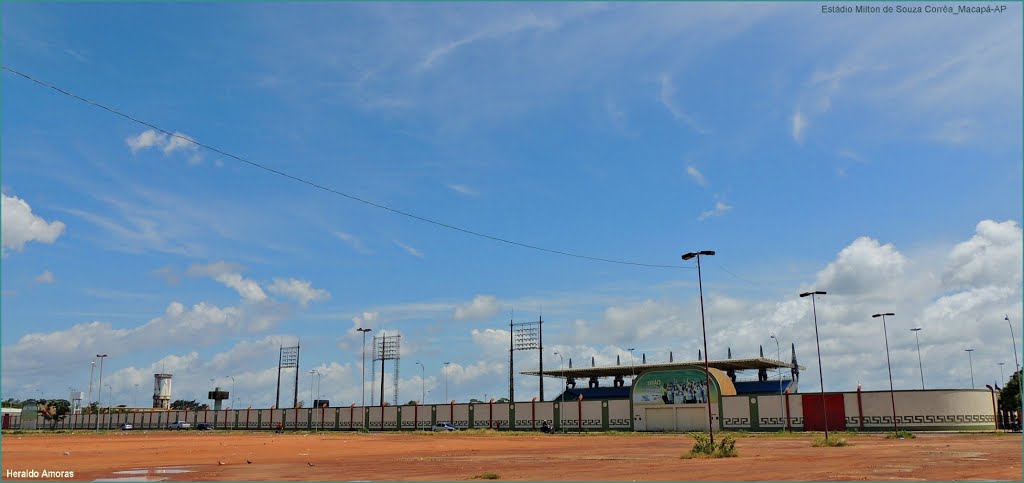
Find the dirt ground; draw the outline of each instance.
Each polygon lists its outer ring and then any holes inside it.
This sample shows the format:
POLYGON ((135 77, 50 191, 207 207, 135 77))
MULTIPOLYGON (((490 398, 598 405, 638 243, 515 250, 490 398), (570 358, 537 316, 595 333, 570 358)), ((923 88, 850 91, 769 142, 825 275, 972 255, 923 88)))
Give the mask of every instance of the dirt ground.
POLYGON ((740 456, 726 459, 679 459, 694 443, 687 435, 642 434, 577 435, 428 433, 412 434, 369 434, 343 433, 281 434, 266 433, 142 431, 100 434, 5 434, 2 439, 2 477, 8 481, 16 480, 9 470, 74 471, 73 480, 136 481, 305 481, 465 481, 492 472, 502 480, 557 481, 712 481, 937 480, 1022 481, 1022 443, 1021 434, 918 434, 916 439, 888 440, 882 435, 845 436, 851 446, 828 448, 811 447, 813 435, 778 437, 739 435, 736 446, 740 456))

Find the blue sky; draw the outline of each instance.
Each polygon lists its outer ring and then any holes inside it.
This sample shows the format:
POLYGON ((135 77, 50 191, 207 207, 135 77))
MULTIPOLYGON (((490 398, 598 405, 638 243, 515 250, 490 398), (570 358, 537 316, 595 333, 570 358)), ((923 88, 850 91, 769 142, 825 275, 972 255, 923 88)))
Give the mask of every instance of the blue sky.
MULTIPOLYGON (((804 391, 819 387, 809 302, 795 295, 810 288, 830 291, 818 304, 826 390, 886 388, 882 332, 870 314, 890 310, 889 339, 897 387, 920 386, 912 328, 919 326, 928 387, 970 387, 966 348, 974 348, 974 373, 980 387, 1014 365, 1005 314, 1021 342, 1022 33, 1020 4, 991 15, 823 15, 816 3, 497 4, 318 3, 312 4, 3 4, 3 64, 205 144, 346 193, 456 226, 550 249, 677 268, 650 268, 575 259, 485 240, 390 213, 277 176, 107 113, 5 72, 2 77, 3 301, 2 391, 5 397, 65 396, 69 388, 88 389, 90 355, 108 352, 104 380, 119 403, 147 400, 154 370, 175 373, 175 397, 201 400, 211 383, 234 387, 241 406, 272 404, 279 344, 302 339, 300 399, 308 399, 310 368, 322 372, 321 394, 340 404, 360 401, 360 325, 403 335, 400 399, 443 400, 446 360, 450 399, 507 394, 507 323, 513 309, 519 322, 544 314, 547 368, 564 358, 629 361, 629 347, 653 360, 694 358, 701 338, 695 269, 679 255, 708 248, 719 252, 702 263, 711 357, 753 356, 774 330, 785 344, 796 343, 804 391)), ((536 395, 537 380, 519 376, 517 397, 536 395)), ((534 368, 535 358, 520 352, 516 368, 534 368)))

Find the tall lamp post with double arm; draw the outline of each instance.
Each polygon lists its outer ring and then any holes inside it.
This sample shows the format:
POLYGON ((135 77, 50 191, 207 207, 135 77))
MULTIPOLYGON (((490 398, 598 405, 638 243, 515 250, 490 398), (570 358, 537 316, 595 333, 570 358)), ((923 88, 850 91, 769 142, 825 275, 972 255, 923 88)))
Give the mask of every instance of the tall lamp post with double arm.
POLYGON ((695 252, 689 252, 681 256, 682 260, 687 261, 694 258, 697 260, 699 292, 704 352, 704 365, 706 378, 708 423, 709 440, 712 447, 714 446, 713 421, 711 406, 711 393, 712 387, 710 381, 710 375, 708 362, 709 358, 707 347, 706 326, 705 321, 703 301, 701 272, 700 265, 700 256, 714 256, 716 252, 709 250, 695 252))

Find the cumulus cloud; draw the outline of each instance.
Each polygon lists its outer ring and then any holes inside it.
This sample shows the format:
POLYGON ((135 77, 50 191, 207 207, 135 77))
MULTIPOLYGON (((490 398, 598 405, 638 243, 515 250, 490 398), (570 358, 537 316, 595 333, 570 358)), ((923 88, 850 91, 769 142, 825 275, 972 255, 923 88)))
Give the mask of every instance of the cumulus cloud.
POLYGON ((881 245, 878 241, 868 237, 859 237, 839 253, 837 259, 826 267, 817 277, 817 286, 830 288, 834 292, 846 294, 858 294, 878 290, 882 290, 901 275, 907 259, 890 244, 881 245))
POLYGON ((322 301, 330 298, 330 293, 326 290, 314 288, 309 281, 299 280, 291 278, 287 279, 275 278, 272 284, 267 287, 270 292, 296 301, 303 307, 307 306, 310 301, 322 301))
POLYGON ((240 274, 234 273, 226 273, 214 277, 215 280, 229 287, 234 289, 241 295, 244 300, 252 302, 259 302, 267 299, 267 297, 258 283, 252 280, 243 278, 240 274))
POLYGON ((55 278, 52 272, 47 270, 42 273, 34 278, 34 282, 42 284, 44 283, 51 284, 55 282, 55 278))
POLYGON ((169 136, 164 133, 149 129, 135 136, 130 137, 124 140, 134 155, 140 151, 152 148, 159 149, 163 152, 164 156, 170 156, 176 152, 183 152, 188 154, 186 161, 191 165, 196 165, 202 163, 202 157, 197 146, 194 142, 193 138, 181 132, 176 132, 169 136))
POLYGON ((58 221, 49 222, 34 214, 29 204, 19 197, 2 194, 2 217, 0 223, 0 237, 2 237, 2 250, 5 255, 10 250, 21 251, 26 243, 34 241, 49 244, 53 244, 65 229, 65 223, 58 221))
POLYGON ((712 210, 704 211, 698 216, 698 220, 702 221, 709 218, 721 216, 727 213, 732 210, 732 206, 718 200, 712 210))
POLYGON ((462 305, 455 307, 453 318, 456 320, 486 320, 492 318, 498 311, 500 307, 495 296, 491 295, 478 295, 468 304, 462 305))
POLYGON ((160 133, 152 129, 143 132, 135 136, 127 138, 125 141, 133 153, 134 154, 141 150, 144 150, 149 148, 162 146, 167 143, 167 138, 166 134, 160 133))
POLYGON ((976 234, 969 240, 956 245, 949 255, 942 279, 950 285, 982 286, 995 283, 1021 285, 1021 271, 1011 267, 1022 267, 1022 229, 1015 221, 996 222, 991 220, 984 220, 976 225, 976 234))

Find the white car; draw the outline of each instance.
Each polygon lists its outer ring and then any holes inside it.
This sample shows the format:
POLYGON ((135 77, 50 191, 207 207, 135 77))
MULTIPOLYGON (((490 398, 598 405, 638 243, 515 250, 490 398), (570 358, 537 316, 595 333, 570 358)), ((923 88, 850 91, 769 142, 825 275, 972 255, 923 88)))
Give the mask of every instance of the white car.
POLYGON ((191 428, 191 423, 184 421, 176 421, 168 426, 168 430, 186 430, 191 428))
POLYGON ((432 431, 457 431, 459 429, 446 422, 441 422, 432 426, 432 431))
POLYGON ((130 423, 123 423, 120 427, 121 430, 124 431, 129 430, 133 430, 133 425, 130 423))

